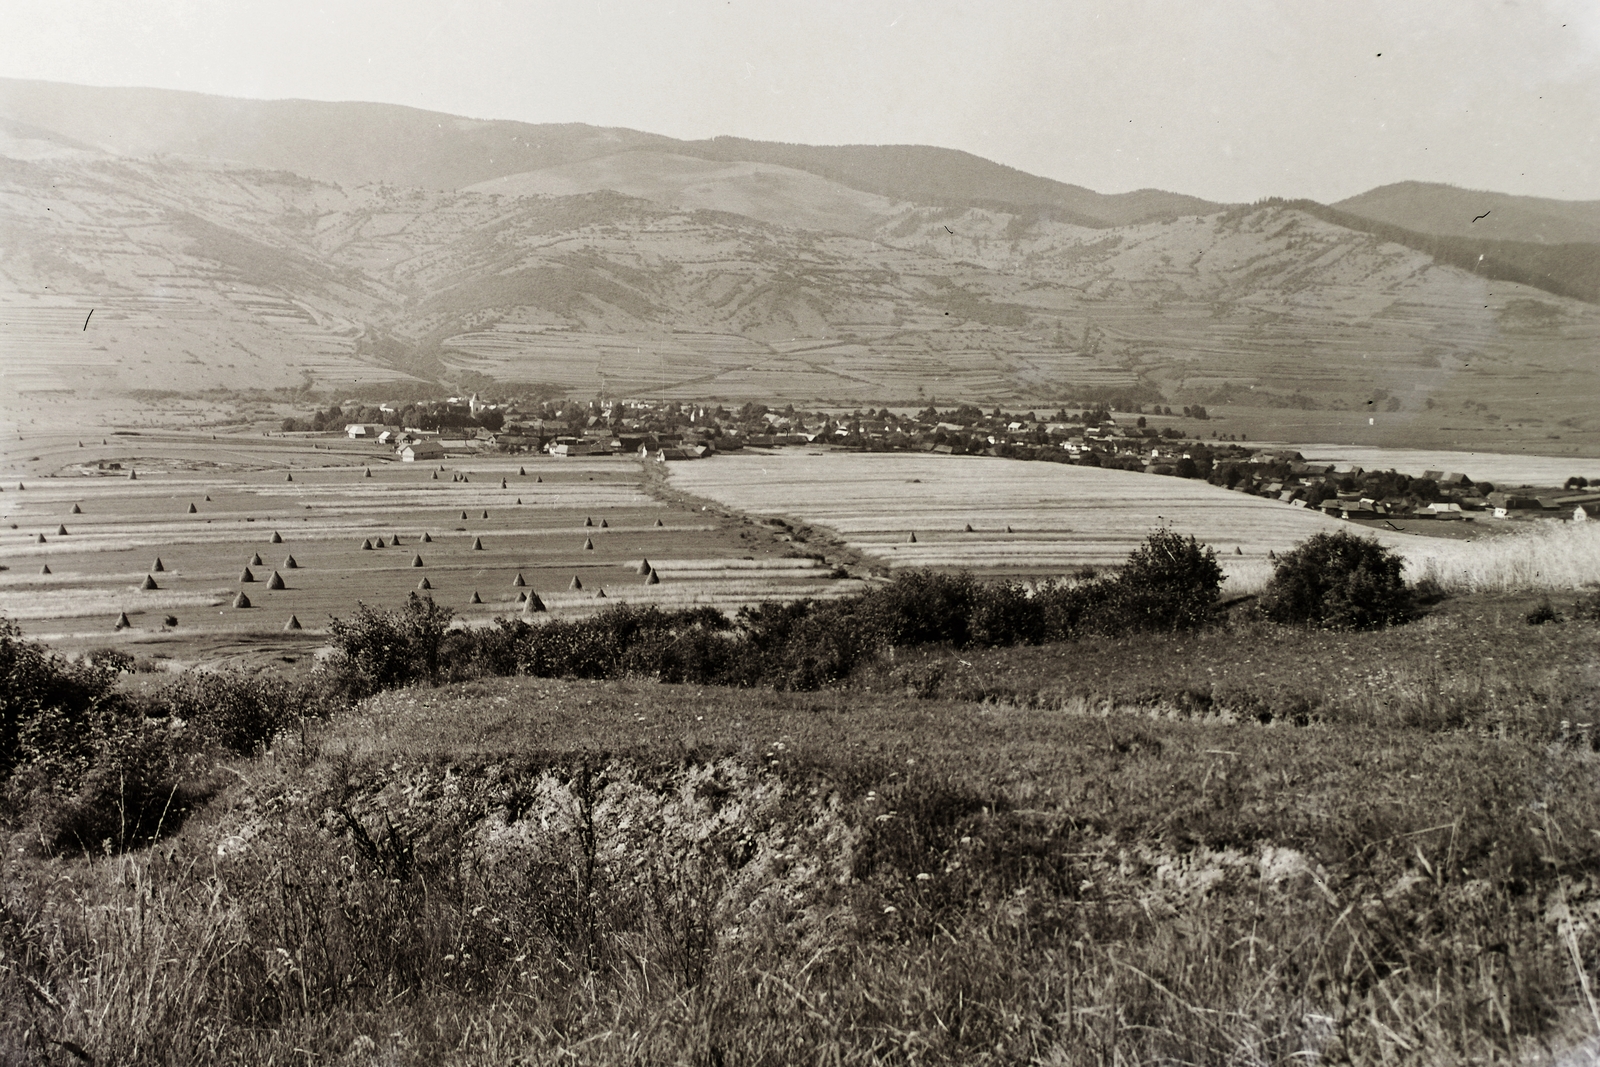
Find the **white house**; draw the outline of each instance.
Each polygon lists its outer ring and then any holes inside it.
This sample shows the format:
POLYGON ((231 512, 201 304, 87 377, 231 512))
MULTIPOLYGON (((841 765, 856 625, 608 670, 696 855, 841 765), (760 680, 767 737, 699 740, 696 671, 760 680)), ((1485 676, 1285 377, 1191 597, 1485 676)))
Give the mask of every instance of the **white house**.
POLYGON ((444 447, 437 440, 426 440, 408 444, 401 448, 399 453, 403 462, 415 462, 421 460, 432 460, 444 457, 445 453, 444 447))

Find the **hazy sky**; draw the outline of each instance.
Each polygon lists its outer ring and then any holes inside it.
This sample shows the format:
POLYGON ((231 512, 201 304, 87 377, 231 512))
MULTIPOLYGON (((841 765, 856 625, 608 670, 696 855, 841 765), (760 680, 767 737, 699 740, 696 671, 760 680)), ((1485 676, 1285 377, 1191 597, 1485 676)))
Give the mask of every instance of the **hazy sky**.
POLYGON ((1030 171, 1108 192, 1155 186, 1231 202, 1276 195, 1335 200, 1386 182, 1414 179, 1568 199, 1600 199, 1600 0, 1089 0, 1082 2, 863 0, 851 3, 750 0, 566 3, 489 0, 391 0, 369 3, 303 0, 17 0, 0 4, 0 75, 106 85, 154 86, 246 97, 384 101, 479 117, 624 126, 686 138, 723 134, 808 143, 925 143, 960 148, 1030 171))

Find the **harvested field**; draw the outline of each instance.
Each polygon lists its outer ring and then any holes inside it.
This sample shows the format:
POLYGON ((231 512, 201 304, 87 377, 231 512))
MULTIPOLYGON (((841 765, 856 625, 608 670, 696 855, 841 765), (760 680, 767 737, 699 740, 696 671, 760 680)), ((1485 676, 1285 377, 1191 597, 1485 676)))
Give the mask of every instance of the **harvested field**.
POLYGON ((536 593, 554 615, 582 615, 619 601, 677 607, 707 605, 728 610, 766 599, 837 595, 860 588, 814 558, 792 558, 788 546, 733 519, 661 503, 646 493, 640 465, 627 459, 462 454, 438 464, 400 464, 377 446, 331 437, 309 440, 167 434, 110 442, 98 451, 39 447, 46 458, 71 461, 6 476, 0 487, 0 610, 34 635, 67 648, 143 642, 179 658, 212 654, 223 645, 278 647, 291 614, 306 628, 296 637, 307 651, 321 644, 328 617, 348 614, 359 602, 396 608, 426 577, 429 595, 470 624, 520 610, 519 593, 536 593), (645 585, 638 565, 649 559, 660 583, 645 585), (113 630, 121 611, 132 625, 113 630), (242 590, 251 607, 232 606, 242 590), (284 588, 269 588, 276 572, 284 588))
MULTIPOLYGON (((851 546, 887 568, 928 567, 1023 577, 1058 575, 1072 568, 1120 564, 1152 528, 1164 525, 1214 546, 1228 576, 1225 593, 1256 592, 1272 574, 1271 556, 1321 532, 1353 527, 1319 512, 1230 491, 1201 482, 1121 471, 975 457, 790 452, 733 456, 671 466, 673 487, 758 515, 785 516, 833 529, 851 546)), ((1370 534, 1407 557, 1409 578, 1431 575, 1456 591, 1519 591, 1572 589, 1600 582, 1600 524, 1539 523, 1510 534, 1483 518, 1473 528, 1501 535, 1444 539, 1370 529, 1370 534)))

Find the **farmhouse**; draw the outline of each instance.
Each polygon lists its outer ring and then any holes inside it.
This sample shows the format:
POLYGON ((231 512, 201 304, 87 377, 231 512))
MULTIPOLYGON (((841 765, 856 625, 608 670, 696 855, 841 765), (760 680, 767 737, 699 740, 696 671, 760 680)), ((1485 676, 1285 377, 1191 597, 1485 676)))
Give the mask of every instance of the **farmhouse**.
POLYGON ((399 454, 403 462, 415 462, 421 460, 431 460, 442 458, 445 454, 445 450, 442 444, 435 440, 424 440, 405 445, 400 449, 399 454))
POLYGON ((385 428, 379 424, 352 423, 345 426, 345 431, 348 437, 352 439, 377 437, 385 428))

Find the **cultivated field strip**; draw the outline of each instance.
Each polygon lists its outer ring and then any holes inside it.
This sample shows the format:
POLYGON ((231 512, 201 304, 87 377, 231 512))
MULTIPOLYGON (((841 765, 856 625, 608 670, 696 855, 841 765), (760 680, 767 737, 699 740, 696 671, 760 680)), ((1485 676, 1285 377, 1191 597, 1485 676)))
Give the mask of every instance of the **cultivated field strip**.
POLYGON ((783 516, 832 528, 852 546, 891 568, 930 567, 1036 575, 1061 572, 1074 566, 1120 563, 1155 527, 1166 526, 1214 546, 1229 572, 1254 573, 1270 552, 1281 551, 1319 531, 1340 528, 1338 521, 1313 511, 1231 492, 1200 482, 1119 471, 973 457, 819 455, 796 452, 719 457, 715 463, 682 464, 671 468, 675 487, 758 515, 783 516))
POLYGON ((326 457, 303 447, 288 455, 282 440, 202 442, 172 438, 117 443, 161 453, 122 458, 138 479, 99 473, 69 442, 70 465, 51 477, 27 478, 25 490, 0 483, 0 611, 33 635, 49 631, 67 646, 144 641, 175 655, 217 655, 218 642, 255 641, 297 620, 303 639, 318 640, 332 617, 348 616, 359 601, 380 608, 398 607, 413 592, 424 592, 470 625, 521 612, 530 594, 547 605, 546 617, 582 617, 616 603, 732 610, 761 601, 844 595, 862 587, 812 559, 786 557, 787 545, 765 537, 751 539, 746 525, 658 501, 644 492, 640 465, 613 459, 564 461, 541 457, 482 457, 425 464, 363 463, 357 446, 333 442, 326 457), (80 467, 99 476, 77 478, 80 467))

